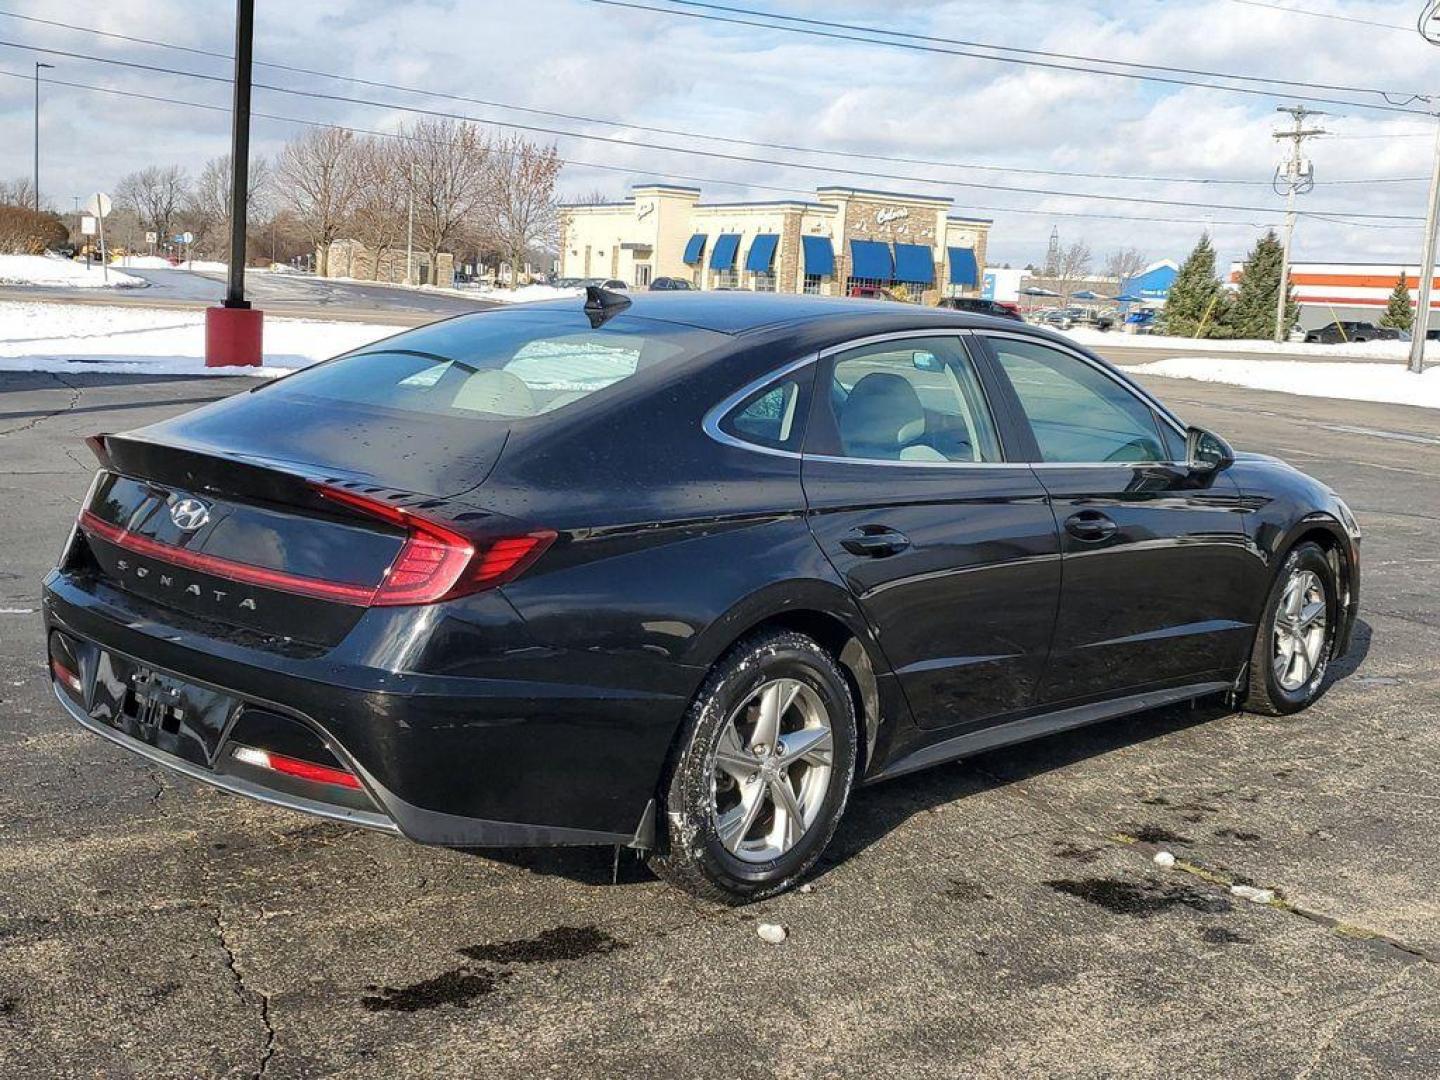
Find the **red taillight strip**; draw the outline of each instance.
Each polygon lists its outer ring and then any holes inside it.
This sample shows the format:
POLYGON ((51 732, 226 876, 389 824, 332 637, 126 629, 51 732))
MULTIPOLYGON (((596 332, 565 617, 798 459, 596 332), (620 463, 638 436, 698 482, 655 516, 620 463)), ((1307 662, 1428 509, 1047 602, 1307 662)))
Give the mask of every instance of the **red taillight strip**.
POLYGON ((358 790, 362 787, 357 777, 347 770, 330 767, 249 746, 236 745, 231 753, 237 760, 250 765, 308 781, 358 790))
POLYGON ((141 536, 103 520, 86 508, 81 511, 79 522, 82 529, 128 551, 177 566, 239 582, 343 604, 369 606, 375 598, 376 588, 321 580, 256 566, 217 556, 191 551, 141 536))

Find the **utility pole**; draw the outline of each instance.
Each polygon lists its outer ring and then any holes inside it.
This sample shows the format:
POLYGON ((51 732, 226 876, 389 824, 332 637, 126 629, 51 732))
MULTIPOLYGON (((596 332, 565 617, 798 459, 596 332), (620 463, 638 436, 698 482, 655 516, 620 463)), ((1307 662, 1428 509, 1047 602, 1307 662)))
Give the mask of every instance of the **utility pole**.
POLYGON ((1277 168, 1274 187, 1286 196, 1286 212, 1282 253, 1282 263, 1279 281, 1274 342, 1281 343, 1288 339, 1288 286, 1293 236, 1296 218, 1295 195, 1311 192, 1314 186, 1313 164, 1302 155, 1302 146, 1305 139, 1327 133, 1320 128, 1304 128, 1306 117, 1326 115, 1301 106, 1291 107, 1278 107, 1277 111, 1290 114, 1294 123, 1293 128, 1273 133, 1276 140, 1291 140, 1290 157, 1277 168))
POLYGON ((413 159, 409 164, 408 175, 409 180, 408 191, 407 237, 406 254, 406 286, 413 285, 413 242, 414 220, 414 164, 413 159))
POLYGON ((34 164, 33 179, 34 209, 38 213, 41 209, 39 178, 40 132, 40 70, 45 69, 53 69, 54 65, 36 61, 34 75, 34 164))
POLYGON ((1408 370, 1417 374, 1424 372, 1424 353, 1430 315, 1432 286, 1436 271, 1437 247, 1437 226, 1440 222, 1440 122, 1437 122, 1437 137, 1431 181, 1419 279, 1417 284, 1415 316, 1412 323, 1408 370))

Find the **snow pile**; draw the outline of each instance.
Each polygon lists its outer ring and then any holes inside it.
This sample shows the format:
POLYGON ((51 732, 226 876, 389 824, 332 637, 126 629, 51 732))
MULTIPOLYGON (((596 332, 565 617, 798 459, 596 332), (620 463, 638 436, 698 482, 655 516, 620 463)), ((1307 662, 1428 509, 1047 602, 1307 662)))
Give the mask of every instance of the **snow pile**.
MULTIPOLYGON (((1178 348, 1190 349, 1201 348, 1218 353, 1235 352, 1331 358, 1361 358, 1377 360, 1404 360, 1409 356, 1410 343, 1403 341, 1374 341, 1361 343, 1309 344, 1302 342, 1277 343, 1267 340, 1221 340, 1199 339, 1161 335, 1139 335, 1114 331, 1102 332, 1090 327, 1077 327, 1059 332, 1091 348, 1101 347, 1151 349, 1166 351, 1178 348)), ((1427 342, 1427 355, 1440 359, 1440 343, 1427 342)))
POLYGON ((477 295, 486 300, 504 303, 519 303, 579 297, 584 290, 560 288, 544 285, 526 285, 514 290, 503 288, 491 288, 487 287, 469 291, 471 295, 477 295))
POLYGON ((143 280, 111 268, 108 273, 108 282, 102 267, 97 263, 88 268, 83 261, 76 261, 53 255, 0 255, 0 285, 46 287, 103 288, 144 287, 147 283, 143 280))
POLYGON ((1159 376, 1233 385, 1300 395, 1440 408, 1440 367, 1432 367, 1422 375, 1411 373, 1402 363, 1383 365, 1370 362, 1320 362, 1285 360, 1249 360, 1230 357, 1174 357, 1127 368, 1127 373, 1159 376))
POLYGON ((160 256, 146 255, 127 255, 115 260, 112 264, 128 268, 143 269, 171 269, 172 265, 168 260, 160 256))
POLYGON ((207 369, 204 365, 204 312, 166 311, 143 307, 0 301, 0 371, 37 371, 61 373, 117 373, 155 375, 247 375, 275 377, 401 331, 402 327, 346 322, 332 322, 268 317, 264 324, 264 367, 207 369))

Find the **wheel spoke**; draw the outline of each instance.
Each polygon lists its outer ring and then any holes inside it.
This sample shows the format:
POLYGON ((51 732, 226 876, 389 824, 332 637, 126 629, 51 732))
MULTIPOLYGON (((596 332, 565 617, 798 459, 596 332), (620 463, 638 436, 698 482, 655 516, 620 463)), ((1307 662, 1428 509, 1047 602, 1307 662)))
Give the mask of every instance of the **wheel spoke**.
POLYGON ((783 847, 787 850, 799 841, 805 830, 805 825, 803 812, 787 776, 781 775, 770 783, 769 787, 771 800, 783 818, 783 847))
POLYGON ((779 680, 765 687, 761 695, 759 713, 752 738, 752 746, 756 748, 765 747, 774 748, 779 733, 781 718, 793 704, 801 689, 801 684, 792 680, 779 680))
POLYGON ((1323 599, 1308 604, 1304 606, 1298 618, 1297 630, 1303 631, 1307 629, 1319 619, 1325 615, 1327 605, 1323 599))
POLYGON ((833 740, 831 730, 821 727, 807 727, 795 732, 788 733, 780 738, 784 759, 788 762, 803 760, 816 765, 828 765, 832 763, 833 740))
POLYGON ((729 774, 741 783, 756 773, 760 766, 759 758, 744 745, 731 722, 723 730, 716 753, 716 766, 729 774))
POLYGON ((741 802, 718 818, 717 828, 722 844, 731 853, 735 852, 754 824, 766 800, 766 785, 759 783, 747 784, 741 783, 741 802))
POLYGON ((1288 618, 1293 620, 1299 616, 1303 605, 1304 590, 1302 586, 1302 578, 1298 575, 1292 577, 1287 584, 1283 599, 1283 609, 1288 618))

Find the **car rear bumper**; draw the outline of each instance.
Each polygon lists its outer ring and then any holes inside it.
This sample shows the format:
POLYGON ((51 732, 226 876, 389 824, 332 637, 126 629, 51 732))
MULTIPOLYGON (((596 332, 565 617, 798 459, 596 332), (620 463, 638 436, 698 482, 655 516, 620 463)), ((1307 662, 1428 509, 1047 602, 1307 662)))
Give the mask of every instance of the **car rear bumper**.
POLYGON ((74 657, 81 688, 78 698, 55 681, 54 690, 64 709, 86 729, 173 771, 230 792, 360 827, 401 834, 418 842, 458 847, 614 844, 648 848, 653 840, 654 793, 673 732, 686 703, 679 695, 641 694, 596 687, 410 674, 350 665, 329 654, 307 657, 279 656, 221 636, 203 636, 139 617, 131 597, 112 589, 78 584, 59 572, 46 581, 44 610, 48 642, 62 641, 74 657), (360 781, 354 791, 258 772, 236 761, 235 749, 255 743, 242 725, 261 715, 272 725, 293 725, 293 736, 360 781), (137 672, 179 694, 188 714, 167 736, 125 714, 117 704, 137 672))

